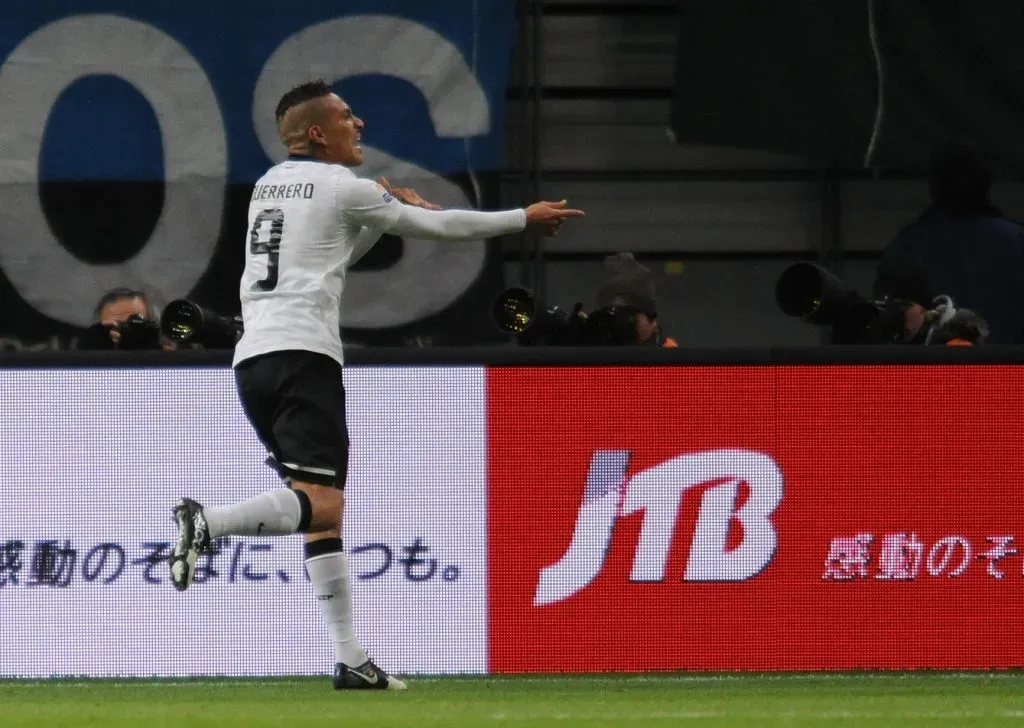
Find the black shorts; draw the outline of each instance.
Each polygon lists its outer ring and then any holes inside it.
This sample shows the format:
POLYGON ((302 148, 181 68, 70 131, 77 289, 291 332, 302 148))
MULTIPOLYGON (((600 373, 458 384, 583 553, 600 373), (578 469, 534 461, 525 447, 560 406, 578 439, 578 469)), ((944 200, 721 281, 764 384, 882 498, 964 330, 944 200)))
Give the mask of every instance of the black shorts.
POLYGON ((308 351, 290 350, 261 355, 244 361, 235 368, 236 385, 243 408, 259 438, 270 453, 267 462, 284 479, 344 488, 348 465, 349 443, 341 365, 329 356, 308 351))

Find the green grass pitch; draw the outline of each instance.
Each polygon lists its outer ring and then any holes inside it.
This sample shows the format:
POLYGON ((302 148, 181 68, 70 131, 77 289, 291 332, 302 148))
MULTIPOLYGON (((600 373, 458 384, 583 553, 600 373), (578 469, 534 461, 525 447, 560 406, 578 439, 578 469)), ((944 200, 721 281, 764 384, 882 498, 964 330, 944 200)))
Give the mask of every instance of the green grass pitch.
POLYGON ((17 726, 190 727, 332 726, 475 728, 481 726, 755 726, 769 728, 776 726, 970 726, 974 727, 1024 725, 1024 673, 812 674, 732 675, 674 674, 574 676, 518 676, 479 678, 410 678, 408 692, 335 692, 326 678, 251 680, 94 680, 0 681, 0 727, 13 728, 17 726))

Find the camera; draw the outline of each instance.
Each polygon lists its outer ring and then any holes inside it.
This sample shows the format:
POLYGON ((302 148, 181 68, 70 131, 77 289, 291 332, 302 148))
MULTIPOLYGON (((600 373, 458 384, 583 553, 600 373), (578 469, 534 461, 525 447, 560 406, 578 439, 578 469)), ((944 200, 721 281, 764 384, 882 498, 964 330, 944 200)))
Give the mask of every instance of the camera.
POLYGON ((777 280, 775 291, 776 302, 780 310, 788 316, 799 318, 810 324, 831 327, 830 340, 832 344, 888 344, 904 342, 906 312, 911 303, 896 299, 870 300, 845 287, 841 280, 825 268, 805 261, 788 267, 777 280))
POLYGON ((845 288, 840 279, 826 269, 810 263, 798 263, 785 270, 776 283, 776 302, 783 313, 817 325, 831 327, 831 344, 879 344, 902 343, 929 345, 980 345, 987 341, 989 333, 988 323, 975 312, 965 308, 956 308, 951 297, 943 294, 935 297, 921 315, 911 338, 907 340, 907 310, 917 303, 893 298, 869 300, 845 288))
POLYGON ((555 305, 547 306, 542 304, 531 290, 520 287, 512 287, 499 294, 492 307, 492 318, 497 327, 503 332, 514 335, 519 346, 620 346, 636 344, 636 310, 627 307, 611 306, 598 309, 588 314, 583 311, 582 303, 577 303, 570 312, 555 305))
POLYGON ((118 323, 116 327, 120 335, 120 341, 118 347, 123 350, 147 350, 160 348, 160 327, 158 323, 133 313, 127 320, 118 323))
POLYGON ((240 317, 226 317, 215 313, 194 302, 184 299, 177 299, 169 303, 164 309, 161 326, 163 334, 178 345, 186 346, 196 344, 208 349, 233 349, 244 330, 240 317))
POLYGON ((122 350, 153 350, 160 349, 160 325, 156 322, 134 313, 123 321, 112 324, 95 323, 86 330, 79 341, 79 348, 89 350, 107 350, 116 348, 122 350), (119 338, 116 347, 111 336, 111 331, 117 331, 119 338))

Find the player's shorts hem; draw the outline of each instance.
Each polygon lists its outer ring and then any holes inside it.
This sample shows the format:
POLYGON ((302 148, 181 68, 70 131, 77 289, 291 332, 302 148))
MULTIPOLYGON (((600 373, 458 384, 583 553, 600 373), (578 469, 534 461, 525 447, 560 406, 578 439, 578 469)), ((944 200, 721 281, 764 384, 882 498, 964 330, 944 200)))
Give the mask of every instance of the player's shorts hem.
POLYGON ((328 468, 301 465, 296 463, 282 462, 271 456, 266 459, 266 464, 276 471, 282 479, 289 481, 293 480, 336 488, 344 489, 344 482, 338 482, 342 478, 337 470, 328 468))
POLYGON ((343 352, 333 348, 302 345, 277 345, 272 348, 260 347, 248 352, 244 352, 236 347, 235 353, 231 365, 233 369, 237 369, 241 365, 263 357, 278 354, 290 354, 298 352, 323 355, 337 362, 339 366, 344 366, 344 357, 343 352))

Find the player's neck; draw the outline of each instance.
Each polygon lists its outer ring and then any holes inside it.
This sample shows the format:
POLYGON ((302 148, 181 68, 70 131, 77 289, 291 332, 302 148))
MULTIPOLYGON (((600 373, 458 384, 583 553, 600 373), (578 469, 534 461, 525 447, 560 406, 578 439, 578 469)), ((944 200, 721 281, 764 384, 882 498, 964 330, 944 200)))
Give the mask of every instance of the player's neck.
POLYGON ((288 160, 307 161, 316 161, 326 163, 328 163, 328 160, 324 159, 313 150, 305 149, 288 149, 288 160))

